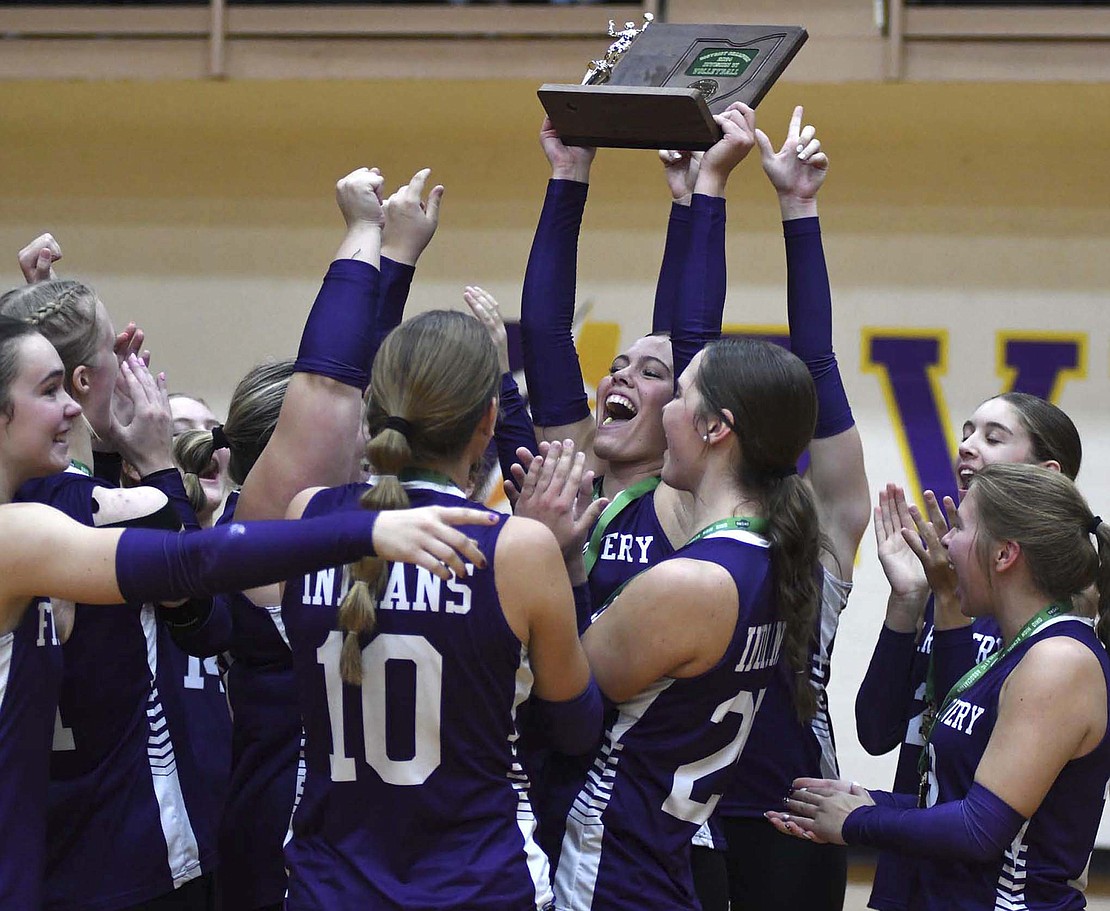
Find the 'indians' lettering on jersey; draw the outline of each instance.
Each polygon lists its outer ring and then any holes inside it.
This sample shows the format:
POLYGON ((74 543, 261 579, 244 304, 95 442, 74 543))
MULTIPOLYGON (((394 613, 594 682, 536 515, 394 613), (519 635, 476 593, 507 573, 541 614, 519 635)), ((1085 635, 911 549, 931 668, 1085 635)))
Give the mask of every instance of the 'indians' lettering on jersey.
MULTIPOLYGON (((381 610, 413 611, 452 614, 467 614, 471 608, 472 593, 469 584, 453 575, 450 579, 444 580, 422 567, 415 567, 415 583, 410 583, 406 576, 406 564, 391 564, 390 574, 376 607, 381 610)), ((332 567, 304 577, 302 600, 303 605, 337 607, 341 604, 351 584, 348 566, 340 568, 332 567)), ((473 564, 465 563, 468 578, 474 570, 473 564)))

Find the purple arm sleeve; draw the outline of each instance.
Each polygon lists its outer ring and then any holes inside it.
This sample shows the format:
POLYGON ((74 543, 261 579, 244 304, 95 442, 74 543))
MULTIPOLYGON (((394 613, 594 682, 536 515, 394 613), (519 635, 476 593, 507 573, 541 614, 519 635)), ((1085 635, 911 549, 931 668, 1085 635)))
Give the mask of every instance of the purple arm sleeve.
POLYGON ((867 790, 877 806, 906 809, 912 809, 917 807, 917 796, 913 794, 873 790, 867 790))
POLYGON ((166 495, 183 528, 187 530, 199 529, 200 525, 186 492, 180 472, 175 467, 154 472, 141 478, 141 483, 145 486, 156 488, 166 495))
POLYGON ((727 277, 725 257, 725 202, 723 198, 694 194, 691 201, 688 249, 672 320, 671 335, 675 383, 687 365, 703 346, 721 336, 727 277))
POLYGON ((532 724, 556 750, 567 755, 582 755, 594 751, 599 745, 603 729, 603 704, 601 692, 592 674, 585 690, 575 698, 559 702, 550 702, 533 695, 532 699, 534 716, 532 724))
POLYGON ((125 529, 116 550, 117 583, 126 602, 168 601, 223 592, 235 592, 285 580, 319 568, 351 562, 373 552, 373 529, 378 513, 362 509, 305 520, 244 523, 232 523, 198 531, 178 533, 165 533, 141 529, 125 529))
POLYGON ((815 383, 818 401, 818 414, 814 437, 820 439, 834 436, 852 427, 854 420, 842 382, 832 344, 832 307, 829 280, 822 244, 818 217, 810 217, 783 222, 786 251, 788 280, 787 285, 788 311, 791 351, 805 363, 815 383))
POLYGON ((940 631, 934 629, 932 651, 931 655, 934 693, 939 706, 951 689, 977 662, 979 645, 974 637, 972 625, 940 631))
POLYGON ((405 307, 415 271, 415 266, 397 262, 387 257, 381 256, 381 285, 377 321, 374 331, 373 353, 377 351, 385 337, 402 321, 405 307))
POLYGON ((540 426, 560 426, 574 423, 588 417, 590 412, 572 331, 575 300, 578 238, 589 185, 573 181, 552 179, 549 184, 527 265, 522 292, 521 325, 524 366, 534 423, 540 426))
POLYGON ((858 691, 855 703, 856 724, 859 742, 869 754, 879 756, 895 748, 902 742, 906 724, 908 703, 912 696, 911 689, 914 657, 916 652, 916 633, 896 633, 884 625, 881 629, 869 666, 858 691))
POLYGON ((1011 844, 1025 820, 1020 814, 982 785, 974 782, 965 799, 939 804, 929 809, 903 809, 881 806, 860 807, 850 813, 843 824, 842 832, 845 842, 895 850, 911 854, 983 863, 999 859, 1007 846, 1011 844))
POLYGON ((530 416, 510 371, 502 375, 499 411, 495 435, 495 442, 503 478, 512 481, 511 466, 518 461, 516 455, 517 448, 524 447, 535 454, 537 444, 535 430, 530 416))
POLYGON ((374 345, 377 302, 381 276, 379 270, 361 261, 343 259, 332 262, 306 322, 294 367, 295 371, 325 376, 363 391, 369 383, 369 367, 376 349, 374 345))
POLYGON ((652 333, 672 332, 675 305, 680 293, 682 272, 686 259, 690 236, 690 207, 673 203, 671 208, 662 262, 658 279, 653 312, 652 333))

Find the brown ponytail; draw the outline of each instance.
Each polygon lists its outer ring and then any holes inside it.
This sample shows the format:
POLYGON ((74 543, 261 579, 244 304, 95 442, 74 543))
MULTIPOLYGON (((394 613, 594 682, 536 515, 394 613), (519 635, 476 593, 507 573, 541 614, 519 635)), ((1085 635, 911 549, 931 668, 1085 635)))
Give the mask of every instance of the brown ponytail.
POLYGON ((702 397, 704 415, 725 421, 738 439, 735 475, 741 488, 759 499, 766 511, 777 590, 778 616, 786 625, 783 653, 794 678, 794 705, 799 719, 807 723, 817 710, 816 693, 809 677, 820 602, 819 559, 822 542, 816 509, 809 486, 795 473, 794 466, 810 442, 816 421, 817 403, 813 382, 803 362, 781 347, 750 338, 724 338, 705 347, 696 382, 702 397))

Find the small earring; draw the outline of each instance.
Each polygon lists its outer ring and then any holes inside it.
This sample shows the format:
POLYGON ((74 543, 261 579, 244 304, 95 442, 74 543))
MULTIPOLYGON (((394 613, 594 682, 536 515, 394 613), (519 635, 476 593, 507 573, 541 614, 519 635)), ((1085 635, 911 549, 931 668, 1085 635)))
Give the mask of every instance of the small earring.
POLYGON ((710 441, 709 440, 709 436, 710 435, 706 434, 703 436, 703 440, 706 442, 710 441))

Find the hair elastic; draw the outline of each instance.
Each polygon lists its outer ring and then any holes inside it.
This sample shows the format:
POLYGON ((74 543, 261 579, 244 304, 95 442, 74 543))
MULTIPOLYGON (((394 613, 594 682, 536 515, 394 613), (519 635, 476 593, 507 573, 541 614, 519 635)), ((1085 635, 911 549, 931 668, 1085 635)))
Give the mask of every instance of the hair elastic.
POLYGON ((1088 535, 1093 535, 1097 534, 1097 531, 1103 520, 1100 516, 1096 515, 1092 519, 1088 525, 1086 530, 1088 535))
POLYGON ((795 465, 792 465, 787 468, 769 471, 769 473, 773 478, 780 479, 784 479, 798 474, 797 469, 795 465))
POLYGON ((226 435, 222 424, 217 424, 211 431, 214 451, 232 448, 226 435))
POLYGON ((406 440, 411 442, 411 437, 414 430, 413 425, 407 420, 403 418, 390 416, 385 419, 381 429, 388 429, 396 431, 406 438, 406 440))

